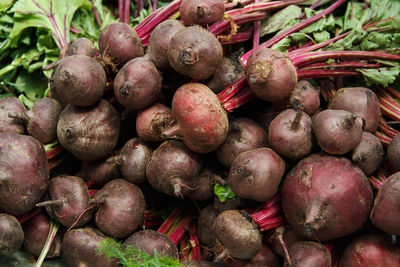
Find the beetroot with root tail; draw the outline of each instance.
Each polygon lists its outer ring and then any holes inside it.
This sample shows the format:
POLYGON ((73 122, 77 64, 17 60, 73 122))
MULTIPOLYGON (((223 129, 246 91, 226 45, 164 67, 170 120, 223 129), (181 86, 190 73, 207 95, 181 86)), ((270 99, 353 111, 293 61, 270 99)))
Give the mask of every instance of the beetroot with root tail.
POLYGON ((151 61, 143 57, 135 58, 126 63, 119 71, 114 80, 114 93, 119 103, 128 109, 136 110, 145 108, 157 100, 160 95, 162 79, 157 69, 151 61))
POLYGON ((367 220, 373 201, 373 195, 371 187, 364 173, 354 164, 348 159, 341 157, 337 157, 321 154, 312 154, 298 163, 285 178, 282 190, 282 203, 284 214, 290 224, 297 233, 304 238, 322 241, 327 241, 353 233, 361 228, 367 220))
POLYGON ((38 140, 43 144, 49 143, 57 139, 57 124, 59 115, 63 109, 56 99, 48 98, 42 98, 37 100, 29 111, 25 112, 11 112, 7 115, 10 117, 21 121, 27 125, 27 129, 29 134, 34 137, 38 140))
POLYGON ((381 234, 368 234, 359 237, 353 240, 351 244, 347 246, 340 260, 339 267, 379 267, 400 266, 400 249, 394 245, 381 234))
POLYGON ((251 55, 248 60, 245 69, 245 73, 248 84, 256 96, 264 100, 272 102, 277 102, 285 99, 290 96, 297 83, 297 72, 291 60, 286 55, 279 51, 267 48, 260 48, 251 55))
POLYGON ((297 110, 301 110, 311 116, 313 114, 316 112, 320 105, 319 93, 311 84, 311 83, 305 80, 301 80, 297 82, 297 83, 289 98, 289 103, 292 108, 297 110))
POLYGON ((180 6, 180 12, 181 18, 186 26, 195 25, 193 24, 202 25, 207 25, 212 24, 223 19, 225 10, 224 2, 221 0, 183 0, 180 6))
POLYGON ((212 226, 216 217, 217 217, 217 214, 215 210, 212 205, 210 205, 202 209, 198 218, 197 225, 198 237, 202 245, 210 248, 214 246, 216 241, 215 236, 212 230, 212 226))
POLYGON ((199 175, 202 165, 202 159, 200 155, 189 150, 186 147, 182 142, 174 140, 169 140, 161 144, 152 154, 146 168, 146 175, 149 182, 153 188, 160 192, 174 196, 179 197, 185 196, 193 190, 195 185, 195 180, 199 175))
POLYGON ((119 114, 117 112, 107 101, 102 100, 94 106, 88 107, 78 107, 69 105, 60 113, 57 129, 58 140, 62 146, 76 157, 84 161, 92 161, 100 159, 107 156, 115 147, 119 138, 120 122, 119 114))
POLYGON ((332 258, 330 252, 327 247, 321 244, 315 242, 305 241, 300 241, 290 247, 289 252, 290 257, 291 261, 291 266, 286 260, 284 266, 287 267, 331 267, 332 262, 332 258))
POLYGON ((319 113, 313 118, 312 127, 319 146, 327 153, 335 155, 342 155, 352 150, 358 146, 362 139, 362 124, 358 116, 354 113, 343 110, 324 110, 319 113))
POLYGON ((241 118, 236 118, 230 121, 228 134, 224 142, 221 146, 216 149, 216 154, 220 163, 226 167, 229 168, 234 160, 240 153, 262 147, 268 146, 267 133, 259 124, 248 118, 240 117, 241 118))
POLYGON ((50 79, 51 87, 51 92, 61 98, 63 102, 78 106, 89 106, 98 102, 101 98, 105 90, 106 82, 106 74, 102 66, 94 59, 90 57, 82 55, 67 56, 57 62, 54 74, 50 79))
POLYGON ((189 76, 193 79, 200 79, 198 80, 206 79, 212 76, 221 62, 223 55, 222 46, 216 37, 210 32, 198 26, 191 26, 183 29, 176 33, 172 38, 168 48, 168 57, 171 67, 177 72, 183 75, 189 76))
POLYGON ((96 194, 89 203, 100 205, 95 216, 95 222, 98 229, 107 235, 117 238, 126 238, 144 222, 145 200, 142 192, 139 187, 122 179, 116 179, 109 182, 100 190, 96 194))
POLYGON ((213 92, 218 93, 226 88, 237 80, 245 74, 242 67, 238 60, 232 59, 227 57, 223 57, 222 61, 215 71, 214 75, 211 78, 206 84, 213 92))
POLYGON ((363 130, 367 132, 374 133, 376 130, 381 116, 380 111, 380 107, 379 100, 375 93, 371 90, 367 88, 361 87, 350 87, 346 88, 343 88, 337 91, 330 100, 328 107, 330 109, 345 110, 354 113, 362 118, 364 123, 363 130))
POLYGON ((280 227, 276 228, 269 238, 269 242, 275 253, 282 257, 287 257, 288 255, 288 249, 292 246, 299 241, 303 241, 303 239, 292 229, 290 225, 286 225, 285 227, 280 227))
POLYGON ((99 38, 99 47, 100 53, 106 63, 107 64, 111 64, 122 65, 134 58, 144 56, 144 49, 139 36, 136 31, 127 24, 118 22, 116 23, 112 23, 106 26, 101 32, 99 38))
POLYGON ((21 247, 23 243, 24 237, 24 233, 20 224, 15 217, 5 213, 0 213, 0 231, 1 235, 0 244, 0 255, 10 255, 18 251, 21 247))
POLYGON ((389 160, 394 171, 400 171, 400 134, 397 134, 392 140, 388 146, 387 151, 387 157, 389 160))
POLYGON ((84 55, 90 57, 94 57, 96 52, 96 48, 93 43, 93 42, 86 38, 82 37, 83 38, 78 38, 74 40, 70 43, 66 53, 66 56, 79 55, 84 55))
POLYGON ((368 132, 363 132, 362 139, 359 145, 353 150, 352 155, 352 161, 361 169, 362 169, 367 176, 372 175, 377 169, 380 165, 383 159, 384 153, 382 144, 376 136, 368 132))
POLYGON ((271 122, 268 129, 268 141, 272 148, 282 156, 286 158, 302 158, 309 154, 313 148, 314 142, 312 131, 312 122, 310 117, 304 112, 300 110, 288 109, 277 115, 271 122))
POLYGON ((8 113, 23 113, 27 111, 23 103, 15 97, 5 97, 0 99, 0 133, 7 133, 24 134, 24 125, 20 122, 22 121, 9 117, 8 113))
POLYGON ((109 181, 113 179, 120 178, 121 176, 119 169, 117 164, 113 162, 109 162, 105 159, 95 161, 91 162, 82 162, 82 166, 83 174, 89 181, 93 181, 95 185, 101 187, 105 185, 109 181))

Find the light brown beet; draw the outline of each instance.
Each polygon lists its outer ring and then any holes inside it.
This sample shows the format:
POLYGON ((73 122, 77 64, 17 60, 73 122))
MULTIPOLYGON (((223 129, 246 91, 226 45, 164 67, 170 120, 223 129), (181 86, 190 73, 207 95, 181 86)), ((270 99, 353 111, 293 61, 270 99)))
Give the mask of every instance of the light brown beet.
POLYGON ((93 57, 95 56, 96 48, 93 43, 93 42, 86 38, 77 38, 71 42, 67 50, 66 55, 66 56, 79 55, 85 55, 89 57, 93 57))
POLYGON ((331 267, 332 263, 332 258, 330 253, 326 246, 315 242, 305 241, 300 241, 290 247, 289 252, 290 258, 292 262, 292 265, 289 265, 287 261, 285 261, 285 267, 331 267))
POLYGON ((212 24, 223 19, 225 10, 224 2, 221 0, 183 0, 180 6, 180 11, 181 17, 185 25, 188 26, 196 24, 199 25, 205 25, 212 24))
POLYGON ((368 132, 363 132, 362 139, 359 145, 353 150, 352 155, 352 161, 358 165, 364 172, 367 176, 372 175, 377 169, 380 165, 383 159, 384 153, 382 144, 376 136, 368 132))
POLYGON ((10 255, 16 252, 22 245, 24 238, 24 233, 20 224, 16 218, 8 214, 4 213, 0 213, 0 231, 1 235, 0 244, 0 255, 10 255))
POLYGON ((94 106, 88 107, 78 107, 69 105, 60 113, 57 129, 58 140, 62 146, 76 157, 84 161, 93 161, 107 156, 115 147, 119 138, 120 120, 118 113, 107 101, 102 100, 94 106))
POLYGON ((400 134, 397 134, 392 140, 389 145, 387 149, 387 157, 389 160, 394 171, 400 171, 400 134))
POLYGON ((212 205, 209 205, 202 210, 198 218, 197 225, 198 237, 202 245, 206 246, 207 247, 213 247, 215 244, 216 238, 215 240, 215 235, 212 230, 212 226, 216 217, 217 217, 217 214, 215 210, 212 205))
POLYGON ((305 80, 301 80, 297 82, 297 83, 289 98, 289 102, 292 108, 297 110, 301 110, 311 116, 313 114, 316 112, 320 105, 319 93, 311 84, 311 83, 305 80))
POLYGON ((10 118, 8 114, 11 113, 15 112, 17 113, 26 112, 26 109, 22 102, 17 99, 19 98, 13 97, 3 97, 5 98, 0 98, 0 133, 8 133, 23 134, 24 132, 24 126, 21 122, 20 120, 17 120, 13 118, 10 118))
POLYGON ((232 59, 227 57, 223 57, 222 61, 215 71, 214 75, 211 78, 206 84, 213 92, 218 93, 226 88, 237 80, 245 74, 242 67, 238 60, 232 59))
POLYGON ((190 77, 194 79, 206 79, 212 76, 221 62, 223 55, 222 46, 216 37, 210 32, 198 26, 191 26, 183 29, 176 33, 172 38, 168 48, 168 59, 171 66, 176 72, 190 77))

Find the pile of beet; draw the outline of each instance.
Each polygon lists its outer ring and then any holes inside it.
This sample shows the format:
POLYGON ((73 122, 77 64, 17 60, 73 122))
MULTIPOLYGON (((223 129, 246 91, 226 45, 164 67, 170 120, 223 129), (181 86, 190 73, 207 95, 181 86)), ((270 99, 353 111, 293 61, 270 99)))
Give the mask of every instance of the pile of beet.
MULTIPOLYGON (((65 266, 129 266, 129 253, 140 251, 152 257, 180 262, 181 266, 290 266, 294 267, 367 266, 400 266, 400 223, 400 129, 394 120, 400 121, 400 94, 394 89, 369 86, 359 78, 355 69, 357 60, 376 62, 387 60, 400 61, 399 55, 375 51, 335 51, 324 51, 325 44, 308 43, 303 47, 292 47, 287 54, 271 48, 285 32, 278 34, 265 44, 259 44, 259 23, 267 11, 307 1, 240 1, 236 5, 220 0, 176 0, 153 13, 135 28, 124 22, 111 23, 102 29, 97 45, 85 38, 74 39, 54 65, 48 97, 38 100, 29 110, 15 97, 0 98, 0 256, 9 256, 21 249, 31 253, 40 265, 44 258, 61 258, 65 266), (327 60, 345 62, 351 69, 339 75, 325 65, 327 60), (119 242, 118 254, 105 253, 107 242, 119 242), (237 37, 249 30, 251 34, 245 41, 237 37), (253 49, 248 41, 254 35, 253 49), (172 16, 180 11, 180 18, 172 16)), ((345 1, 339 0, 325 5, 323 11, 299 23, 298 30, 334 11, 345 1)), ((135 260, 145 260, 143 254, 135 260)))

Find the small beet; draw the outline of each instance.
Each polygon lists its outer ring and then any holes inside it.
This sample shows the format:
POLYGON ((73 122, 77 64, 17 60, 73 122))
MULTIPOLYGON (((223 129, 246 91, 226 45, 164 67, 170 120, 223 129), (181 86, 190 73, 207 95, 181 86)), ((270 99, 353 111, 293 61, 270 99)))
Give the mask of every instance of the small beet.
POLYGON ((168 256, 172 258, 178 258, 178 250, 176 246, 169 237, 163 234, 153 230, 142 230, 137 232, 132 235, 125 241, 125 245, 133 246, 134 248, 138 248, 154 256, 154 251, 157 250, 157 255, 162 256, 168 256))
POLYGON ((289 265, 287 261, 285 261, 285 267, 292 267, 290 266, 299 267, 331 267, 332 262, 332 258, 330 252, 327 247, 321 244, 315 242, 305 241, 300 241, 290 247, 289 252, 290 258, 293 265, 289 265))
POLYGON ((206 85, 215 93, 219 93, 237 80, 245 74, 242 67, 238 60, 232 59, 224 56, 220 64, 217 68, 214 74, 206 85))
POLYGON ((400 171, 400 134, 397 134, 392 140, 388 146, 387 151, 387 157, 389 160, 394 171, 400 171))
POLYGON ((206 246, 207 247, 213 247, 215 244, 216 238, 215 240, 215 235, 212 230, 212 226, 216 217, 217 217, 217 214, 215 210, 212 205, 208 205, 210 206, 205 207, 200 213, 197 223, 197 225, 198 237, 202 245, 206 246))
POLYGON ((8 114, 11 113, 21 113, 26 112, 26 109, 22 102, 15 97, 5 97, 0 99, 0 133, 7 133, 24 134, 24 126, 21 121, 13 118, 10 118, 8 114))
POLYGON ((93 57, 95 56, 96 48, 93 43, 93 42, 86 38, 77 38, 71 42, 67 50, 66 55, 66 56, 79 55, 84 55, 89 57, 93 57))
POLYGON ((93 181, 95 185, 100 187, 104 186, 107 182, 113 179, 120 178, 121 176, 119 170, 118 165, 113 162, 109 162, 104 159, 103 159, 91 162, 82 162, 82 167, 84 175, 89 181, 93 181))
POLYGON ((206 167, 201 170, 201 171, 199 175, 195 180, 195 184, 196 184, 195 188, 191 193, 187 195, 190 198, 196 200, 205 200, 210 199, 213 197, 214 193, 214 185, 216 181, 216 179, 218 180, 223 179, 217 175, 211 168, 206 167))
POLYGON ((195 79, 206 79, 212 76, 215 72, 222 60, 223 54, 222 46, 216 37, 210 32, 198 26, 191 26, 183 29, 178 32, 173 36, 168 48, 168 57, 171 67, 177 72, 195 79))
POLYGON ((352 155, 352 161, 358 165, 364 172, 367 176, 372 175, 377 169, 380 165, 383 159, 384 153, 382 144, 376 136, 368 132, 363 132, 362 139, 359 145, 353 150, 352 155))
POLYGON ((60 113, 57 129, 58 140, 62 146, 76 157, 84 161, 93 161, 107 156, 115 147, 119 138, 120 120, 118 113, 107 101, 102 100, 94 106, 88 107, 78 107, 69 105, 60 113))
POLYGON ((212 24, 223 19, 225 10, 224 2, 221 0, 183 0, 180 6, 180 10, 181 18, 186 26, 195 25, 193 24, 202 25, 207 25, 212 24))
POLYGON ((0 244, 0 255, 10 255, 16 252, 21 247, 24 240, 24 233, 20 224, 16 218, 8 214, 0 213, 0 231, 1 235, 0 244))
POLYGON ((305 80, 301 80, 297 82, 297 83, 289 98, 289 102, 292 108, 297 110, 301 110, 310 116, 316 112, 320 105, 319 93, 311 84, 311 83, 305 80))
POLYGON ((281 265, 280 259, 278 257, 273 251, 271 248, 263 244, 261 250, 251 259, 250 263, 245 266, 246 267, 258 267, 262 266, 275 267, 280 267, 281 265))

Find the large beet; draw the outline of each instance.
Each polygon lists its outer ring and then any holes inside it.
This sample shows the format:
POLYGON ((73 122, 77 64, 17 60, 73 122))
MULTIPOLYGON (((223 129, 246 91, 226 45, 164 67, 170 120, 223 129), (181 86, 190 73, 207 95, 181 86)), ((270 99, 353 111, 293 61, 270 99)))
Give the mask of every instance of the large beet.
POLYGON ((284 267, 331 267, 332 262, 332 258, 330 253, 326 246, 315 242, 303 241, 298 242, 289 249, 289 253, 292 264, 293 265, 289 265, 286 261, 284 267))
POLYGON ((360 169, 362 169, 367 176, 372 175, 377 169, 380 165, 383 159, 384 153, 382 144, 376 136, 368 132, 363 132, 362 139, 359 145, 353 150, 352 155, 352 161, 355 162, 360 169))
POLYGON ((364 173, 354 164, 346 158, 330 156, 321 154, 313 154, 299 162, 296 166, 286 177, 282 189, 282 203, 285 216, 295 231, 303 237, 320 241, 325 241, 344 236, 353 233, 362 227, 368 218, 369 213, 372 207, 373 196, 371 187, 364 173))
POLYGON ((16 216, 22 214, 31 210, 42 197, 48 187, 49 179, 49 171, 45 151, 42 145, 34 138, 29 136, 14 134, 0 133, 0 175, 1 179, 0 184, 0 210, 16 216))
POLYGON ((79 159, 86 161, 93 161, 107 156, 115 147, 119 138, 120 120, 118 113, 107 101, 102 100, 94 106, 88 107, 78 107, 69 105, 60 113, 57 129, 57 133, 58 139, 61 145, 79 159))
POLYGON ((10 133, 23 134, 24 132, 24 126, 21 122, 20 120, 17 120, 13 118, 10 118, 8 114, 11 113, 16 112, 18 113, 27 111, 26 110, 26 109, 22 102, 15 97, 3 97, 5 98, 0 98, 0 133, 10 133))
POLYGON ((8 214, 0 213, 0 231, 1 235, 0 244, 0 255, 10 255, 17 251, 22 245, 24 238, 24 233, 20 224, 16 218, 8 214))
POLYGON ((397 134, 392 140, 389 145, 387 149, 387 156, 395 172, 400 171, 400 134, 397 134))
POLYGON ((206 84, 213 92, 218 93, 222 91, 222 90, 226 88, 237 80, 245 74, 242 67, 238 60, 233 59, 226 57, 224 57, 211 78, 206 84))

